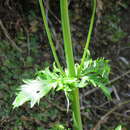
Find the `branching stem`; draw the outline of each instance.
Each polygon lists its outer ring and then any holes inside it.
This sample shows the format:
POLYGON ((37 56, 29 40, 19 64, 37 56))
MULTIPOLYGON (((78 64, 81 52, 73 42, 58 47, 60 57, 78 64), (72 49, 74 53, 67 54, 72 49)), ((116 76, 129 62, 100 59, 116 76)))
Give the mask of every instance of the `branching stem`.
POLYGON ((91 36, 93 28, 95 16, 96 8, 96 0, 93 0, 93 10, 91 19, 90 24, 90 25, 87 38, 86 45, 85 46, 83 55, 81 61, 80 67, 78 71, 79 75, 81 71, 85 60, 87 54, 87 50, 88 50, 91 38, 91 36))

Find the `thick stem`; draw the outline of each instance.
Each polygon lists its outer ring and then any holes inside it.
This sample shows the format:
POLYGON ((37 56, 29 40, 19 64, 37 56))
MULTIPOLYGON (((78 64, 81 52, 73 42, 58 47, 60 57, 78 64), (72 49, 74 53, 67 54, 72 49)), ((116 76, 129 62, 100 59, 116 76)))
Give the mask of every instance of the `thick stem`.
POLYGON ((67 67, 69 71, 69 75, 73 77, 75 76, 74 61, 73 55, 72 44, 71 36, 70 27, 69 21, 68 10, 68 1, 66 0, 60 0, 61 14, 62 28, 63 34, 64 44, 65 52, 67 67))
MULTIPOLYGON (((75 71, 74 64, 74 60, 72 46, 71 35, 69 23, 68 8, 68 0, 60 0, 61 14, 62 27, 63 31, 64 44, 65 52, 66 59, 68 71, 69 71, 69 75, 70 77, 74 77, 76 76, 75 71)), ((71 95, 72 103, 72 110, 74 125, 73 124, 74 130, 83 130, 82 125, 80 110, 79 93, 79 91, 77 87, 76 89, 72 91, 71 95)))
POLYGON ((72 112, 73 116, 73 122, 74 122, 73 126, 74 130, 83 130, 81 117, 80 108, 80 102, 79 93, 79 89, 77 88, 73 91, 72 91, 71 95, 72 93, 71 97, 72 95, 72 110, 73 114, 72 112))

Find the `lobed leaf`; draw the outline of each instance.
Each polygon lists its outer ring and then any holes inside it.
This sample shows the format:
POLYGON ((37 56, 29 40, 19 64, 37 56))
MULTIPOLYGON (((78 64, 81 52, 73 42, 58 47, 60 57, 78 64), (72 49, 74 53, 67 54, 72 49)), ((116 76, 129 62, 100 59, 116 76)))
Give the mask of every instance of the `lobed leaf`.
POLYGON ((32 108, 36 103, 39 103, 40 99, 44 96, 52 89, 52 85, 50 84, 45 80, 39 79, 35 79, 37 80, 27 80, 23 82, 26 84, 21 85, 20 90, 20 91, 17 95, 13 103, 13 107, 16 108, 14 107, 18 107, 22 105, 27 101, 31 101, 30 102, 32 108))
POLYGON ((40 71, 36 73, 36 79, 32 80, 24 80, 24 84, 20 86, 20 90, 16 97, 14 102, 13 103, 14 108, 20 106, 29 100, 32 108, 36 103, 39 103, 40 99, 44 96, 48 94, 51 90, 52 89, 58 91, 64 91, 68 96, 69 94, 69 93, 77 87, 82 88, 87 86, 88 85, 92 85, 95 87, 99 87, 108 98, 112 97, 111 96, 111 94, 109 90, 106 86, 106 85, 109 81, 109 76, 110 68, 108 64, 108 60, 104 60, 103 58, 98 59, 93 61, 88 54, 88 57, 87 57, 81 72, 79 76, 78 73, 79 64, 75 64, 75 68, 77 76, 78 77, 69 77, 68 75, 68 71, 69 70, 65 69, 65 74, 63 75, 61 74, 59 69, 53 63, 53 71, 50 71, 48 67, 44 70, 40 71))
MULTIPOLYGON (((111 96, 111 94, 109 90, 106 86, 106 85, 109 81, 109 79, 110 67, 108 63, 110 61, 103 59, 105 58, 100 58, 99 60, 99 58, 95 60, 93 60, 89 57, 91 56, 89 54, 85 61, 81 72, 80 76, 79 76, 81 80, 79 84, 78 85, 79 89, 80 88, 84 87, 88 85, 93 85, 94 87, 98 87, 102 90, 106 97, 107 96, 109 99, 111 96)), ((74 67, 77 68, 79 67, 74 67)), ((78 66, 77 64, 76 66, 78 66)))

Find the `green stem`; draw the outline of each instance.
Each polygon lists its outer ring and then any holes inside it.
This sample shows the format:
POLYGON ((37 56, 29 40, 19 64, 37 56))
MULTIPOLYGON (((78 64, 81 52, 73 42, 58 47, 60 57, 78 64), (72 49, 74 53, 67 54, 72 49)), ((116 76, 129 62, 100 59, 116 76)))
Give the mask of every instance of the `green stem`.
POLYGON ((41 10, 43 20, 47 34, 48 38, 52 51, 55 61, 62 74, 64 74, 64 72, 62 68, 58 59, 58 57, 56 53, 56 49, 53 42, 50 30, 49 29, 49 28, 46 17, 45 10, 43 5, 43 1, 41 0, 39 0, 39 2, 41 10))
POLYGON ((84 63, 87 53, 90 42, 91 38, 91 36, 93 28, 95 16, 96 8, 96 0, 93 0, 93 10, 91 19, 90 24, 89 30, 86 43, 83 55, 81 61, 80 67, 78 71, 79 74, 82 69, 82 67, 84 63))
POLYGON ((74 122, 73 126, 74 130, 83 130, 82 122, 81 118, 80 107, 80 102, 79 98, 80 100, 79 95, 79 90, 77 87, 74 91, 73 90, 71 94, 72 98, 72 107, 73 121, 74 122))
POLYGON ((60 0, 61 14, 61 19, 62 27, 64 42, 65 53, 67 65, 67 67, 69 71, 69 75, 74 77, 75 76, 74 61, 73 55, 72 44, 71 36, 69 20, 68 11, 68 4, 67 0, 60 0))
MULTIPOLYGON (((69 76, 71 77, 75 77, 76 75, 74 65, 74 60, 72 46, 71 36, 70 27, 69 21, 68 10, 68 0, 60 0, 61 13, 61 17, 63 33, 64 42, 65 54, 66 58, 67 66, 69 72, 69 76)), ((73 124, 74 130, 83 130, 82 125, 80 110, 79 93, 79 91, 77 87, 76 89, 72 91, 71 95, 72 99, 72 108, 73 116, 74 126, 73 124)))

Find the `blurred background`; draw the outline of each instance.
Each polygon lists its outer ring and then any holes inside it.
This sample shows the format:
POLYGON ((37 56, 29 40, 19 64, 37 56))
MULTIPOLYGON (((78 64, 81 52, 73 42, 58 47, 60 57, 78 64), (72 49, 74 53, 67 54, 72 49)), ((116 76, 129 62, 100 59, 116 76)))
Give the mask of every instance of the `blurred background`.
MULTIPOLYGON (((28 103, 25 104, 19 108, 12 110, 12 104, 19 85, 22 84, 22 79, 28 79, 32 78, 37 70, 40 70, 48 66, 52 67, 53 59, 51 51, 42 20, 38 0, 0 0, 0 130, 43 130, 54 129, 53 127, 59 124, 63 124, 67 129, 72 127, 71 113, 66 111, 67 106, 66 103, 66 99, 64 93, 52 94, 42 99, 39 105, 35 105, 35 107, 31 109, 28 103)), ((124 130, 130 129, 130 0, 97 0, 97 6, 95 23, 91 41, 90 50, 93 58, 103 57, 110 60, 111 69, 110 80, 113 83, 109 86, 112 93, 112 101, 108 101, 104 95, 99 90, 95 89, 91 86, 87 88, 82 89, 80 93, 82 118, 83 120, 85 130, 92 130, 92 128, 98 128, 101 130, 111 130, 120 124, 124 127, 124 130), (106 114, 109 115, 103 121, 99 120, 106 114), (118 104, 122 104, 119 107, 118 104)), ((92 4, 91 0, 69 0, 69 12, 75 60, 76 62, 80 62, 80 61, 87 36, 92 10, 92 4)), ((50 27, 60 60, 65 67, 63 47, 63 42, 61 30, 59 0, 51 1, 53 0, 46 0, 45 4, 48 21, 50 27)))

